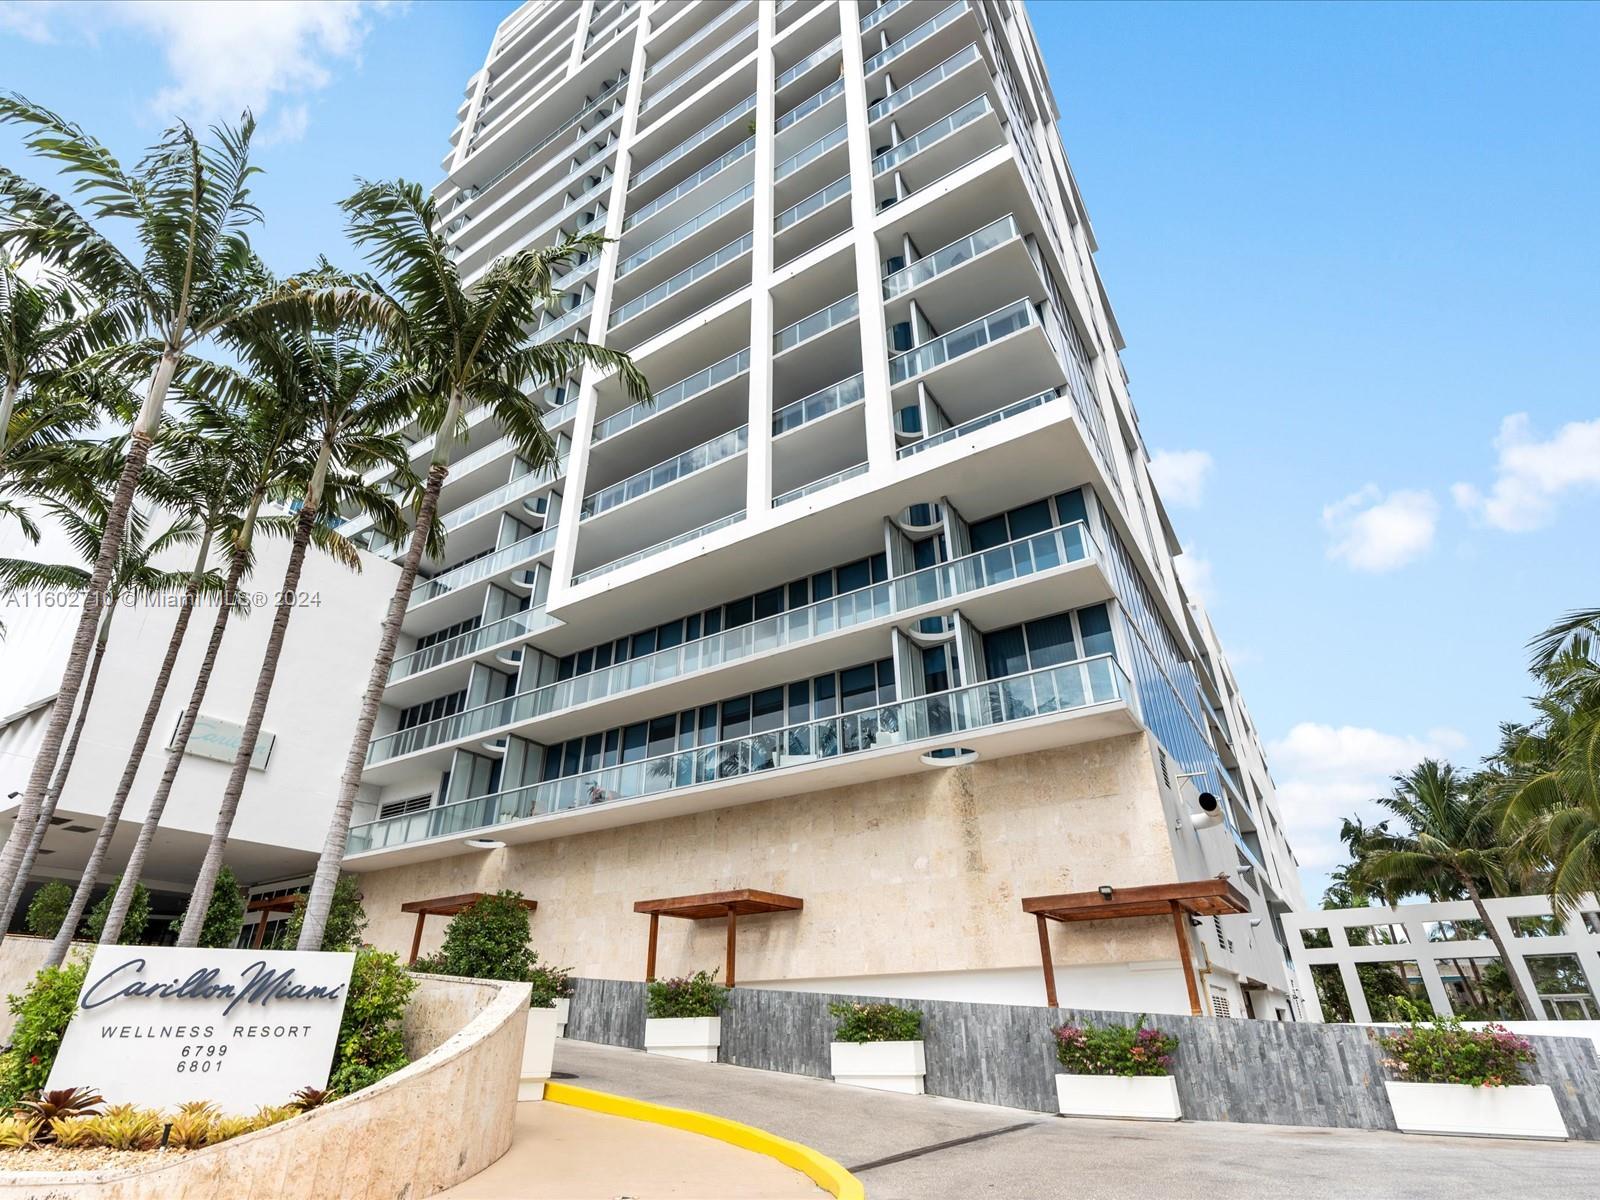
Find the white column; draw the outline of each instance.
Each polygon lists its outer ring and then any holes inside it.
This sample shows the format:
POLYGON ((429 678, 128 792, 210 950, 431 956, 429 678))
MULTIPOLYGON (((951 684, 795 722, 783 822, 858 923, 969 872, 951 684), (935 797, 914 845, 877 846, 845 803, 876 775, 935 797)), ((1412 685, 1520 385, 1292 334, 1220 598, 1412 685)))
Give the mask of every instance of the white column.
POLYGON ((747 476, 745 508, 748 520, 763 520, 770 511, 772 495, 772 361, 773 315, 770 288, 772 282, 774 197, 773 178, 775 107, 773 41, 775 37, 775 5, 761 4, 758 10, 757 72, 753 169, 753 231, 750 339, 747 476))
POLYGON ((840 0, 839 11, 847 120, 853 238, 860 314, 858 324, 861 338, 867 451, 870 474, 888 470, 897 462, 887 360, 887 337, 882 302, 880 258, 873 230, 876 216, 871 169, 871 147, 867 132, 867 99, 865 91, 858 5, 852 0, 840 0))

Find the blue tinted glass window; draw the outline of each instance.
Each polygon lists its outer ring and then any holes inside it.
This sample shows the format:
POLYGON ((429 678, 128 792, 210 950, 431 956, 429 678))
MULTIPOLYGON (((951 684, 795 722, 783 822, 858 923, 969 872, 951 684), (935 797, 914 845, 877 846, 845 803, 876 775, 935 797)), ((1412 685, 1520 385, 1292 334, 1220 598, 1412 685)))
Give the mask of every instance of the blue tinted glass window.
POLYGON ((841 710, 846 713, 875 706, 877 697, 877 675, 875 664, 867 664, 851 668, 840 673, 841 710))
POLYGON ((730 629, 748 624, 752 621, 753 602, 752 598, 747 597, 736 601, 726 606, 726 624, 730 629))
POLYGON ((1069 616, 1061 614, 1030 621, 1025 627, 1030 669, 1038 669, 1077 659, 1075 643, 1069 616))
POLYGON ((840 593, 850 592, 868 586, 871 581, 871 567, 866 559, 850 563, 838 568, 838 586, 840 593))
POLYGON ((1106 605, 1098 604, 1079 610, 1078 617, 1084 643, 1084 654, 1088 656, 1113 653, 1114 643, 1109 615, 1106 605))
POLYGON ((648 727, 643 722, 626 727, 623 732, 622 762, 639 761, 645 757, 648 740, 648 727))
POLYGON ((977 552, 1005 543, 1008 539, 1005 515, 1002 514, 970 525, 970 535, 973 551, 977 552))
POLYGON ((1062 524, 1078 521, 1087 522, 1086 505, 1081 488, 1060 494, 1055 498, 1058 515, 1062 524))
POLYGON ((992 679, 1007 676, 1025 671, 1027 667, 1026 649, 1022 628, 1017 626, 983 635, 987 677, 992 679))
POLYGON ((748 697, 741 697, 722 703, 722 724, 721 737, 725 739, 745 736, 749 731, 750 705, 748 697))
POLYGON ((1039 501, 1013 510, 1008 514, 1009 524, 1010 540, 1014 540, 1047 530, 1052 527, 1053 521, 1048 501, 1039 501))

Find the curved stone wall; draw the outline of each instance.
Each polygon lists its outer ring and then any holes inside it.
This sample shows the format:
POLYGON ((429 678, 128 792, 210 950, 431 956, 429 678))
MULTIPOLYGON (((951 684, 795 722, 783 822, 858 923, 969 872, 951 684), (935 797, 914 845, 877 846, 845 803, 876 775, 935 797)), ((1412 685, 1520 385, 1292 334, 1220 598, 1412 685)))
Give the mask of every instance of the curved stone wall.
POLYGON ((149 1168, 87 1172, 0 1173, 0 1197, 49 1197, 53 1200, 210 1200, 220 1196, 269 1196, 286 1200, 390 1200, 431 1196, 476 1174, 504 1154, 512 1138, 529 985, 422 975, 407 1012, 404 1032, 413 1063, 374 1086, 285 1123, 178 1158, 151 1152, 149 1168))

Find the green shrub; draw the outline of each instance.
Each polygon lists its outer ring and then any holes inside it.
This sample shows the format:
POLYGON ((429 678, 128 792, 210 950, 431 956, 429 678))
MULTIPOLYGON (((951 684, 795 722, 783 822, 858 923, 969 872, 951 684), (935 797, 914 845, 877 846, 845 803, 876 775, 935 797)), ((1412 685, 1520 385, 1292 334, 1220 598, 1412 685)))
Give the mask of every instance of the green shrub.
MULTIPOLYGON (((357 950, 362 944, 362 936, 368 921, 362 905, 363 895, 358 877, 343 873, 336 883, 320 949, 327 952, 347 952, 357 950)), ((296 949, 303 927, 307 896, 303 894, 296 898, 295 906, 285 923, 282 944, 284 948, 296 949)))
POLYGON ((63 881, 53 880, 39 889, 29 906, 26 916, 26 927, 29 932, 42 938, 53 938, 57 935, 70 907, 73 896, 73 888, 63 881))
POLYGON ((364 1088, 407 1065, 409 1061, 402 1038, 401 1023, 408 1000, 418 983, 400 962, 398 956, 366 947, 358 949, 340 1029, 328 1091, 341 1096, 364 1088))
POLYGON ((1142 1015, 1134 1027, 1118 1025, 1099 1027, 1064 1025, 1053 1030, 1058 1060, 1066 1073, 1101 1076, 1162 1076, 1170 1074, 1179 1038, 1153 1027, 1146 1027, 1142 1015))
POLYGON ((830 1004, 829 1013, 839 1019, 835 1040, 841 1042, 858 1043, 917 1040, 921 1038, 922 1012, 889 1003, 862 1004, 842 1002, 830 1004))
POLYGON ((1387 1055, 1383 1062, 1401 1082, 1446 1083, 1496 1087, 1519 1085, 1526 1082, 1522 1066, 1535 1060, 1531 1042, 1496 1024, 1481 1030, 1464 1029, 1459 1018, 1452 1017, 1423 1024, 1412 1024, 1396 1033, 1380 1036, 1379 1041, 1387 1055))
POLYGON ((0 1057, 0 1108, 11 1109, 22 1099, 43 1089, 58 1051, 61 1038, 76 1008, 76 1003, 88 969, 88 962, 75 962, 59 968, 46 967, 39 972, 23 994, 10 996, 7 1003, 16 1020, 9 1047, 0 1057))
MULTIPOLYGON (((136 883, 118 941, 123 945, 139 944, 149 922, 151 908, 150 893, 142 883, 136 883)), ((91 910, 86 921, 86 930, 89 940, 99 942, 116 893, 122 881, 120 875, 110 886, 109 890, 91 910)))
POLYGON ((686 1018, 718 1016, 726 1001, 729 989, 716 983, 715 972, 709 973, 702 970, 692 976, 653 981, 648 984, 646 1005, 648 1018, 686 1018))
MULTIPOLYGON (((219 871, 212 897, 207 909, 199 937, 199 946, 206 948, 233 948, 237 943, 246 911, 245 891, 230 868, 224 865, 219 871)), ((181 927, 187 912, 177 918, 175 924, 181 927)))
POLYGON ((431 969, 442 974, 473 978, 518 981, 527 981, 538 960, 530 945, 529 915, 520 892, 503 890, 497 893, 483 896, 453 918, 449 924, 440 951, 430 959, 431 969))
POLYGON ((528 980, 532 986, 530 997, 530 1007, 539 1008, 553 1007, 557 999, 569 999, 572 995, 571 968, 556 968, 536 961, 529 973, 528 980))

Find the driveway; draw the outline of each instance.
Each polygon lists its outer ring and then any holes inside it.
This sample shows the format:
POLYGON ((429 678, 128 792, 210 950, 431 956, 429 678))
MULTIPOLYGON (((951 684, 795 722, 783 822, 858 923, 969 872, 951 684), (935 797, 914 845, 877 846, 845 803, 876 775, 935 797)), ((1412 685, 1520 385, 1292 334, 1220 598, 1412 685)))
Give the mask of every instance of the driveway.
POLYGON ((869 1091, 822 1080, 717 1064, 697 1064, 566 1039, 556 1042, 555 1071, 580 1086, 730 1117, 798 1141, 833 1157, 863 1180, 871 1200, 992 1197, 998 1200, 1180 1200, 1227 1195, 1292 1196, 1297 1200, 1332 1200, 1345 1197, 1468 1200, 1594 1195, 1600 1174, 1600 1144, 1425 1137, 1378 1132, 1195 1122, 1168 1124, 1071 1119, 933 1097, 911 1097, 869 1091))

